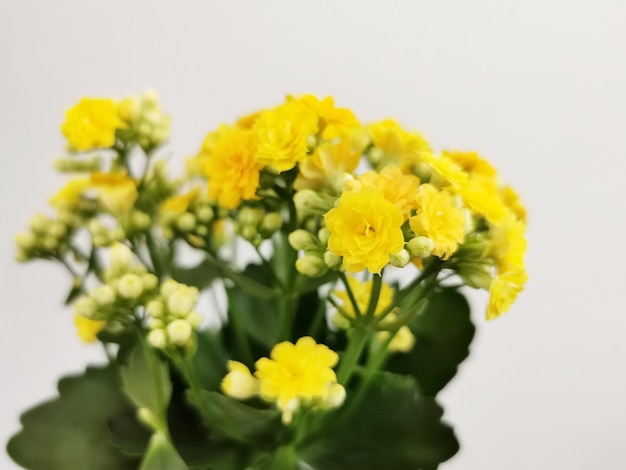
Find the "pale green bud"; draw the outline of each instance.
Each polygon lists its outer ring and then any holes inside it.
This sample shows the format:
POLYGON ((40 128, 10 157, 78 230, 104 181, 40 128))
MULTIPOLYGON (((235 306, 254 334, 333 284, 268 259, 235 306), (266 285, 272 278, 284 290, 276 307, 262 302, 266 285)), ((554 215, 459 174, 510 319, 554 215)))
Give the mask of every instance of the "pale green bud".
POLYGON ((137 230, 144 230, 149 227, 151 223, 151 219, 149 215, 143 212, 139 211, 134 211, 132 215, 132 226, 137 230))
POLYGON ((202 322, 202 315, 198 312, 194 310, 189 313, 185 318, 186 321, 195 329, 199 327, 202 322))
POLYGON ((96 301, 90 297, 85 296, 78 299, 75 304, 74 307, 76 314, 92 319, 96 313, 98 307, 96 301))
POLYGON ((147 273, 142 276, 143 287, 145 291, 150 291, 155 289, 158 285, 158 277, 151 273, 147 273))
POLYGON ((282 218, 281 214, 276 212, 272 212, 267 214, 263 219, 261 229, 265 231, 270 234, 274 233, 281 228, 282 224, 282 218))
POLYGON ((326 246, 330 237, 331 233, 325 226, 318 231, 318 238, 320 242, 323 246, 326 246))
POLYGON ((162 227, 162 233, 164 238, 169 240, 173 239, 175 234, 174 233, 172 229, 168 227, 162 227))
POLYGON ((183 316, 189 313, 198 300, 199 293, 197 288, 184 285, 180 285, 178 289, 171 293, 167 301, 168 308, 173 315, 179 316, 183 316))
POLYGON ((92 235, 92 236, 101 235, 108 235, 108 231, 106 227, 97 219, 93 218, 95 219, 90 219, 87 224, 87 228, 92 235))
POLYGON ((410 262, 411 256, 406 249, 402 249, 401 251, 396 254, 390 254, 390 262, 394 267, 402 268, 406 266, 410 262))
POLYGON ((372 163, 374 166, 378 164, 382 159, 384 155, 383 151, 377 147, 373 147, 370 151, 369 154, 369 158, 372 163))
POLYGON ((214 211, 210 206, 203 206, 197 209, 196 215, 198 219, 199 220, 206 223, 211 221, 214 217, 215 216, 214 211))
POLYGON ((239 211, 237 219, 242 225, 247 226, 256 226, 262 222, 264 215, 264 211, 258 208, 244 207, 239 211))
POLYGON ((58 239, 64 237, 67 233, 67 228, 65 224, 59 221, 55 221, 50 225, 49 232, 50 236, 51 236, 58 239))
POLYGON ((15 261, 20 262, 25 262, 29 260, 30 259, 27 253, 22 249, 20 247, 14 257, 15 261))
POLYGON ((166 281, 162 283, 160 291, 162 296, 166 298, 167 298, 181 286, 182 285, 172 279, 167 279, 166 281))
POLYGON ((306 250, 317 247, 317 241, 313 235, 308 231, 303 229, 299 229, 292 232, 288 235, 288 241, 291 246, 296 250, 306 250))
POLYGON ((167 344, 167 336, 166 332, 162 329, 152 329, 148 334, 146 339, 149 344, 156 349, 160 349, 164 348, 167 344))
POLYGON ((177 319, 168 324, 166 328, 168 338, 170 342, 176 345, 184 345, 190 341, 192 333, 192 326, 185 320, 181 319, 177 319))
POLYGON ((157 300, 151 300, 146 306, 146 311, 148 315, 156 319, 162 317, 165 309, 163 303, 157 300))
POLYGON ((336 175, 329 181, 329 185, 334 194, 341 194, 343 191, 347 182, 355 179, 353 175, 348 173, 341 173, 336 175))
POLYGON ((112 270, 116 271, 128 269, 128 268, 133 260, 133 254, 129 247, 121 243, 115 243, 111 248, 109 255, 110 266, 112 270))
POLYGON ((306 141, 307 147, 310 150, 316 147, 317 145, 317 139, 315 136, 311 135, 312 136, 308 136, 306 141))
POLYGON ((191 213, 184 213, 177 218, 176 223, 177 228, 183 232, 191 232, 195 228, 196 224, 196 220, 195 216, 191 213))
POLYGON ((43 214, 39 213, 31 217, 29 223, 30 227, 35 234, 42 235, 46 235, 53 221, 48 217, 43 214))
POLYGON ((116 296, 113 288, 107 285, 97 287, 90 292, 90 296, 96 301, 98 305, 103 306, 107 306, 113 304, 115 301, 116 296))
POLYGON ((130 273, 132 274, 126 274, 120 278, 117 287, 119 294, 123 297, 129 299, 135 299, 139 297, 144 292, 144 287, 142 279, 138 275, 130 273))
POLYGON ((335 268, 339 267, 342 263, 342 257, 331 251, 329 250, 325 252, 324 253, 323 257, 324 261, 329 268, 335 268))
POLYGON ((434 242, 429 237, 418 236, 408 241, 406 247, 408 251, 412 257, 423 258, 430 256, 434 247, 434 242))
POLYGON ((323 406, 329 408, 337 408, 341 406, 344 402, 346 397, 346 390, 341 384, 337 383, 332 383, 327 386, 322 403, 323 406))
POLYGON ((202 237, 206 237, 207 236, 209 232, 208 227, 207 227, 203 225, 199 225, 201 226, 197 226, 195 232, 196 234, 202 237))
POLYGON ((40 243, 43 248, 47 250, 52 251, 56 250, 58 248, 59 244, 57 239, 51 236, 47 236, 42 239, 40 243))
POLYGON ((101 166, 101 159, 97 155, 87 160, 81 160, 74 158, 59 158, 54 160, 54 169, 60 172, 94 172, 99 170, 101 166))
POLYGON ((294 196, 293 198, 299 217, 305 217, 311 215, 318 215, 326 213, 329 210, 334 207, 336 201, 334 197, 327 194, 319 193, 309 189, 299 190, 294 196))
POLYGON ((149 109, 157 107, 160 99, 159 95, 157 91, 153 89, 149 89, 142 93, 141 98, 145 107, 149 109))
POLYGON ((312 277, 318 277, 323 275, 328 271, 328 267, 324 261, 320 256, 312 254, 306 254, 304 257, 300 258, 296 261, 295 266, 298 272, 307 276, 312 277))
POLYGON ((245 225, 241 227, 240 233, 242 237, 246 240, 250 241, 254 241, 255 237, 259 234, 255 226, 251 225, 245 225))
POLYGON ((105 247, 109 245, 110 244, 110 240, 107 235, 103 235, 97 234, 99 235, 93 235, 92 242, 95 247, 105 247))
POLYGON ((23 250, 28 251, 34 248, 36 244, 36 237, 30 232, 20 232, 15 236, 15 241, 18 247, 23 250))
POLYGON ((493 268, 489 260, 480 261, 476 259, 475 263, 470 260, 466 262, 460 262, 457 268, 457 272, 468 286, 475 288, 489 290, 493 276, 493 268))

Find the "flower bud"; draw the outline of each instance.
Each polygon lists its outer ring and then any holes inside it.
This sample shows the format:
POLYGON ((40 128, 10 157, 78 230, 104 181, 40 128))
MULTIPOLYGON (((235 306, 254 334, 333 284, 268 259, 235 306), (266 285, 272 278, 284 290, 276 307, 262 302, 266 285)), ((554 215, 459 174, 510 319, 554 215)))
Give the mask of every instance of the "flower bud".
POLYGON ((307 250, 313 248, 317 246, 317 241, 313 235, 308 231, 303 229, 299 229, 292 232, 288 235, 288 241, 291 246, 296 250, 307 250))
POLYGON ((337 408, 341 406, 344 402, 346 397, 346 390, 341 384, 337 383, 332 383, 327 385, 324 397, 322 403, 323 406, 329 408, 337 408))
POLYGON ((148 334, 146 339, 149 344, 156 349, 160 349, 164 348, 167 344, 167 335, 163 329, 152 329, 148 334))
POLYGON ((258 234, 258 232, 255 226, 251 225, 245 225, 241 227, 240 234, 244 239, 250 241, 254 241, 255 239, 258 234))
POLYGON ((326 265, 330 268, 335 268, 339 267, 342 263, 342 257, 333 252, 329 250, 325 251, 327 252, 324 252, 323 258, 326 265))
POLYGON ((153 89, 149 89, 144 91, 141 96, 143 103, 146 108, 152 108, 157 107, 160 99, 159 95, 157 91, 153 89))
POLYGON ((406 249, 402 249, 401 251, 396 254, 390 254, 390 262, 394 267, 402 268, 406 266, 410 261, 411 257, 409 253, 406 249))
POLYGON ((53 221, 55 222, 52 222, 49 228, 49 232, 50 236, 51 236, 58 239, 64 237, 67 233, 67 229, 66 225, 61 222, 57 221, 53 221))
POLYGON ((310 215, 319 215, 327 212, 335 205, 335 198, 329 195, 320 193, 309 189, 304 189, 299 191, 294 195, 293 200, 299 216, 302 217, 306 217, 310 215))
POLYGON ((118 291, 121 296, 128 299, 135 299, 139 297, 144 292, 144 287, 142 279, 138 275, 130 273, 132 274, 124 274, 119 281, 117 288, 118 291))
POLYGON ((272 212, 265 215, 262 221, 261 229, 269 234, 272 234, 281 228, 282 224, 282 217, 280 213, 276 212, 272 212))
POLYGON ((195 228, 196 224, 196 219, 194 215, 190 213, 184 213, 177 218, 176 223, 177 228, 183 232, 191 232, 195 228))
POLYGON ((115 301, 116 296, 114 291, 111 287, 107 285, 103 285, 96 288, 91 291, 90 296, 95 300, 98 305, 103 306, 107 306, 113 304, 115 301))
POLYGON ((91 319, 95 316, 97 309, 97 305, 95 300, 90 297, 85 296, 78 299, 74 305, 75 313, 84 317, 91 319))
POLYGON ((208 235, 209 231, 208 227, 204 225, 201 225, 196 227, 195 233, 201 237, 205 237, 208 235))
POLYGON ((155 289, 158 285, 158 279, 155 275, 151 273, 149 273, 142 275, 142 277, 143 287, 145 291, 150 291, 155 289))
POLYGON ((149 215, 143 212, 139 211, 134 211, 132 214, 132 218, 131 222, 134 229, 141 231, 147 229, 151 223, 151 219, 149 215))
POLYGON ((128 269, 128 268, 133 260, 133 254, 131 250, 127 246, 119 242, 114 244, 111 248, 109 256, 110 256, 110 266, 112 270, 116 271, 128 269))
POLYGON ((34 248, 36 244, 36 237, 30 232, 21 232, 16 235, 15 240, 18 247, 23 250, 28 251, 34 248))
POLYGON ((457 272, 468 286, 479 289, 484 289, 489 290, 493 276, 493 268, 488 258, 483 260, 471 260, 459 262, 457 266, 457 272))
POLYGON ((240 400, 246 400, 256 395, 259 390, 259 381, 251 373, 249 369, 243 364, 239 362, 230 360, 232 361, 228 361, 228 374, 222 379, 221 388, 224 394, 233 398, 240 400))
POLYGON ((146 306, 146 313, 153 318, 161 318, 164 313, 164 307, 163 303, 157 300, 151 300, 146 306))
POLYGON ((122 100, 118 105, 118 110, 117 108, 118 115, 124 122, 130 123, 136 120, 139 114, 140 106, 139 99, 133 95, 122 100))
POLYGON ((214 217, 214 210, 209 206, 203 206, 198 209, 196 213, 197 218, 202 222, 206 223, 211 221, 214 217))
POLYGON ((167 301, 168 308, 173 315, 178 316, 183 316, 189 313, 198 300, 199 293, 197 288, 188 286, 181 283, 178 288, 172 293, 170 295, 167 301))
POLYGON ((45 236, 42 241, 41 239, 41 244, 44 249, 51 251, 53 251, 57 249, 59 244, 57 239, 51 236, 45 236))
POLYGON ((323 275, 328 271, 328 267, 322 258, 319 256, 311 254, 307 254, 303 257, 298 259, 295 264, 296 270, 302 274, 311 277, 318 277, 323 275))
POLYGON ((161 284, 161 287, 160 292, 163 297, 169 297, 172 293, 176 291, 180 285, 180 284, 172 279, 167 279, 166 281, 161 284))
POLYGON ((191 311, 185 318, 186 321, 195 329, 199 327, 202 322, 202 316, 199 312, 195 311, 191 311))
POLYGON ((262 209, 247 207, 243 207, 238 214, 237 220, 243 225, 257 226, 263 219, 264 215, 264 211, 262 209))
POLYGON ((74 158, 59 158, 54 160, 53 165, 55 170, 64 173, 87 172, 95 172, 101 169, 101 159, 97 155, 87 160, 81 160, 74 158))
POLYGON ((434 247, 434 243, 430 238, 421 236, 416 236, 407 243, 406 247, 408 251, 412 257, 423 258, 430 256, 434 247))
POLYGON ((185 345, 191 338, 192 332, 192 328, 190 324, 186 321, 182 319, 176 319, 167 325, 166 329, 168 338, 170 342, 176 345, 185 345))
POLYGON ((320 242, 323 246, 326 246, 330 237, 331 233, 325 226, 318 231, 318 238, 320 242))
MULTIPOLYGON (((400 328, 389 343, 387 348, 389 352, 396 352, 405 353, 409 352, 413 349, 415 342, 415 337, 408 326, 405 325, 400 328)), ((391 333, 387 331, 381 331, 375 336, 380 343, 387 341, 391 333)))
POLYGON ((43 214, 39 213, 32 216, 29 222, 30 227, 35 234, 41 235, 45 235, 48 231, 52 222, 52 220, 48 217, 43 214))

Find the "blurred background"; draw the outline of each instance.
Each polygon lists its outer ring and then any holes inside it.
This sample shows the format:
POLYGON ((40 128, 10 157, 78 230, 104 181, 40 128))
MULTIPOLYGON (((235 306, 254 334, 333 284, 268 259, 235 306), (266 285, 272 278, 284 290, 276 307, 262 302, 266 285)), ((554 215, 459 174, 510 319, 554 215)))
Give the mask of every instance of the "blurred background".
MULTIPOLYGON (((120 97, 152 87, 161 93, 163 107, 173 118, 172 141, 163 153, 180 169, 184 158, 196 153, 206 132, 249 111, 279 103, 287 93, 333 95, 339 107, 351 107, 363 122, 391 117, 426 134, 435 148, 475 149, 495 164, 503 178, 519 191, 529 210, 529 283, 510 313, 492 323, 483 321, 484 294, 470 292, 478 329, 470 357, 441 396, 447 421, 454 425, 462 448, 441 470, 614 469, 626 468, 623 445, 626 438, 626 312, 623 298, 626 230, 626 144, 626 2, 619 0, 427 1, 184 1, 1 1, 0 8, 0 360, 0 442, 18 430, 20 411, 54 395, 58 376, 83 370, 87 363, 103 361, 101 349, 82 345, 75 334, 72 311, 61 306, 69 281, 60 267, 39 263, 23 266, 14 262, 13 234, 25 228, 30 214, 47 209, 46 201, 64 182, 52 169, 52 159, 62 154, 63 142, 59 129, 65 111, 83 95, 120 97)), ((1 452, 0 468, 17 468, 1 452)))

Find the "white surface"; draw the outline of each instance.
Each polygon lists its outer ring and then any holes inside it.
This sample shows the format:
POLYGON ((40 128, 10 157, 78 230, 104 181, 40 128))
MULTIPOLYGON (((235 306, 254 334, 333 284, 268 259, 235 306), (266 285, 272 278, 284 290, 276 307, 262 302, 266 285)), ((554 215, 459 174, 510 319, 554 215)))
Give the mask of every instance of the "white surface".
MULTIPOLYGON (((39 2, 6 0, 0 3, 0 259, 2 306, 0 321, 0 441, 18 428, 17 412, 52 394, 59 374, 81 370, 86 362, 101 357, 98 350, 80 345, 74 335, 70 313, 60 307, 68 281, 59 268, 44 264, 22 266, 12 263, 14 233, 25 227, 30 214, 45 209, 45 202, 63 181, 51 169, 52 158, 61 154, 62 140, 58 131, 65 109, 83 95, 122 95, 153 87, 160 91, 165 109, 173 115, 173 149, 179 159, 195 152, 207 130, 250 110, 279 102, 286 93, 334 94, 338 104, 352 107, 363 121, 392 116, 423 131, 437 147, 477 149, 496 164, 504 178, 518 188, 529 208, 529 284, 511 313, 487 325, 481 318, 484 297, 476 296, 478 331, 471 358, 442 396, 448 420, 455 425, 463 450, 443 470, 623 469, 626 411, 626 320, 623 297, 626 196, 624 192, 626 111, 626 3, 618 0, 450 1, 431 2, 289 1, 242 2, 72 1, 39 2)), ((0 468, 14 468, 3 454, 0 468)))

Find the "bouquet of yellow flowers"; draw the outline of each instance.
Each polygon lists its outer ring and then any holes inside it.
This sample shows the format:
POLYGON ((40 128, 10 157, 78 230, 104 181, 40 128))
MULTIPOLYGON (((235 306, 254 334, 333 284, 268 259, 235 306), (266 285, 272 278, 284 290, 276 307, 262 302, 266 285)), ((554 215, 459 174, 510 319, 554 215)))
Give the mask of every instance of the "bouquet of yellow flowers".
POLYGON ((10 456, 28 469, 321 469, 435 469, 458 451, 458 443, 435 398, 466 357, 474 332, 467 301, 458 289, 464 285, 489 291, 486 319, 493 319, 508 310, 525 284, 525 211, 513 189, 502 185, 493 166, 475 152, 451 151, 434 152, 425 138, 389 119, 364 126, 350 109, 336 107, 332 97, 288 96, 284 103, 240 118, 207 134, 197 155, 188 160, 184 177, 172 178, 159 150, 169 135, 170 122, 153 91, 123 99, 83 98, 67 112, 61 130, 67 141, 67 155, 55 162, 55 168, 71 177, 50 200, 54 215, 34 215, 29 230, 17 235, 18 261, 48 260, 61 263, 73 278, 66 302, 73 305, 78 334, 83 341, 102 343, 108 363, 59 381, 59 396, 22 414, 22 429, 7 443, 10 456))

